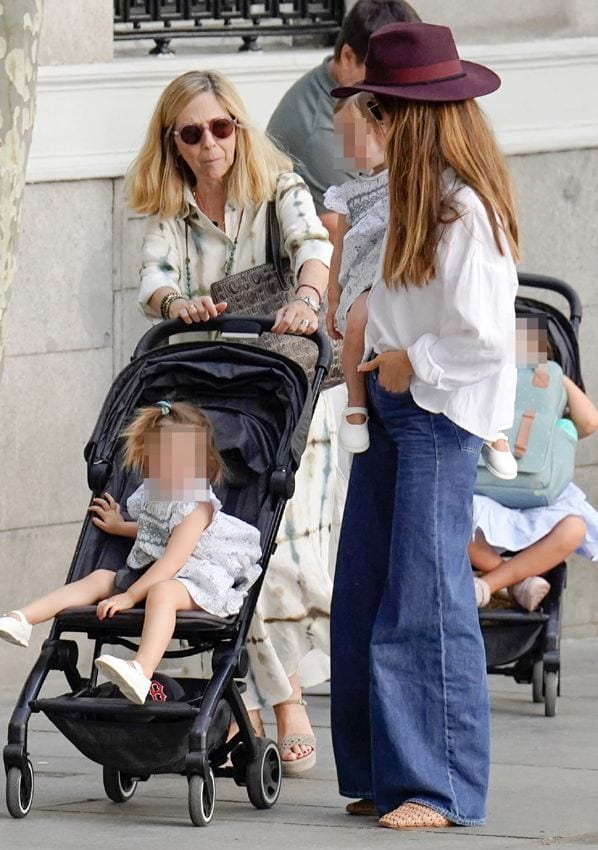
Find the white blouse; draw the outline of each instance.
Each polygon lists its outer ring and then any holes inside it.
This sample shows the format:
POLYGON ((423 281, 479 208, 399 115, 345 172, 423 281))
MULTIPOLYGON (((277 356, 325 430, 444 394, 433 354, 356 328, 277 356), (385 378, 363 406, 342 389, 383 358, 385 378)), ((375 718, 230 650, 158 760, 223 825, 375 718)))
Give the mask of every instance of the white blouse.
POLYGON ((449 170, 442 176, 445 190, 456 189, 455 200, 462 211, 461 218, 445 227, 437 252, 435 277, 424 286, 388 287, 381 278, 383 246, 377 281, 369 294, 365 357, 390 350, 406 349, 414 370, 410 388, 415 402, 426 411, 443 414, 466 430, 485 439, 494 439, 497 433, 512 424, 516 385, 514 301, 518 283, 515 265, 505 240, 503 256, 496 246, 487 213, 476 193, 449 170))
MULTIPOLYGON (((225 204, 225 230, 218 229, 197 206, 191 190, 187 188, 185 194, 188 211, 187 217, 161 220, 153 216, 149 221, 142 248, 141 282, 139 300, 142 310, 147 313, 147 304, 153 293, 161 287, 169 286, 187 295, 186 267, 185 258, 189 256, 190 289, 193 294, 209 294, 210 285, 222 277, 265 263, 266 217, 267 203, 242 208, 230 200, 225 204)), ((332 251, 327 232, 317 216, 312 198, 301 177, 294 173, 281 173, 278 179, 276 193, 276 210, 280 228, 282 252, 290 259, 292 270, 297 274, 306 260, 317 259, 329 267, 332 251)))

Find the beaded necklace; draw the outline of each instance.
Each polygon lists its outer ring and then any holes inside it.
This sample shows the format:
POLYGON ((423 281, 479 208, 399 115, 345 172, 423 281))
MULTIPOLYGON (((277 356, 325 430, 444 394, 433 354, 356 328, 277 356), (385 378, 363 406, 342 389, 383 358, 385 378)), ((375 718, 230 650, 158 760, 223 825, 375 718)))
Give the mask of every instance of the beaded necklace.
MULTIPOLYGON (((184 284, 186 297, 190 300, 198 292, 191 289, 191 266, 188 245, 188 236, 189 226, 187 220, 185 220, 185 279, 184 284)), ((226 259, 223 268, 223 274, 226 276, 230 275, 234 264, 240 231, 243 219, 244 209, 242 209, 237 230, 234 240, 228 251, 226 259)), ((217 226, 216 222, 211 223, 217 226)))

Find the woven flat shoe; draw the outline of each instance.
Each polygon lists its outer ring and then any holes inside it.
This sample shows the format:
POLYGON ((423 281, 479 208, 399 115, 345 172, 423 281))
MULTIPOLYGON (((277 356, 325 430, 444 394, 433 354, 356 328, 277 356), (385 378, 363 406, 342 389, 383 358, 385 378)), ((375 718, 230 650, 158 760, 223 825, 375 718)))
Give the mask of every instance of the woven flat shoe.
POLYGON ((389 812, 382 817, 378 822, 380 826, 393 829, 421 829, 444 828, 451 827, 453 823, 436 811, 426 806, 420 804, 408 802, 403 804, 396 809, 389 812))
POLYGON ((346 807, 346 812, 351 815, 356 816, 373 816, 378 817, 380 813, 373 800, 361 799, 360 800, 356 800, 350 803, 346 807))

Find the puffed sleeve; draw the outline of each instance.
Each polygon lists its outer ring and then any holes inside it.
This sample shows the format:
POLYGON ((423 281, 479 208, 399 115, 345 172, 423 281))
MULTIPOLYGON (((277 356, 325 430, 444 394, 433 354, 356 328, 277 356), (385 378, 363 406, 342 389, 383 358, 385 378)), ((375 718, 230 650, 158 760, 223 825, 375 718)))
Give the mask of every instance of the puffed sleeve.
POLYGON ((297 275, 304 262, 310 259, 320 260, 325 266, 329 267, 333 248, 328 238, 328 232, 318 218, 312 197, 303 180, 297 173, 282 173, 277 180, 276 205, 277 216, 281 231, 284 252, 289 257, 293 271, 297 275))
MULTIPOLYGON (((177 502, 172 503, 169 519, 169 530, 170 532, 195 510, 199 507, 203 500, 193 500, 177 502)), ((221 503, 210 487, 206 495, 211 505, 213 511, 212 520, 221 508, 221 503)))
POLYGON ((136 521, 139 517, 142 508, 144 495, 144 487, 142 483, 128 498, 126 505, 127 512, 132 519, 136 521))
POLYGON ((181 268, 181 256, 177 247, 176 228, 174 220, 163 221, 155 217, 149 220, 148 227, 142 245, 142 262, 140 272, 141 279, 139 295, 139 303, 142 310, 146 313, 147 304, 154 292, 161 287, 171 287, 176 290, 180 291, 181 268))
POLYGON ((324 193, 323 202, 326 209, 346 216, 348 214, 348 210, 346 192, 346 183, 339 186, 332 186, 324 193))
POLYGON ((408 349, 408 355, 416 375, 422 382, 441 390, 451 390, 486 379, 514 362, 514 299, 517 286, 516 270, 506 246, 504 255, 500 254, 495 244, 485 211, 475 210, 450 226, 452 234, 438 263, 447 269, 443 279, 443 314, 440 334, 427 333, 418 338, 408 349))
POLYGON ((189 501, 185 502, 177 502, 173 503, 168 522, 170 533, 189 515, 198 508, 199 503, 195 501, 189 501))

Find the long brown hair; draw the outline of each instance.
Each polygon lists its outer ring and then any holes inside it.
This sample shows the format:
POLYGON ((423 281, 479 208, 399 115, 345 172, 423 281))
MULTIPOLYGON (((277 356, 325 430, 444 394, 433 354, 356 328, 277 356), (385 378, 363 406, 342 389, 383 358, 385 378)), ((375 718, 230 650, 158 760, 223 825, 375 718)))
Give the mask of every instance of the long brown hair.
POLYGON ((441 176, 446 167, 452 167, 458 176, 475 191, 486 210, 496 245, 502 255, 505 251, 505 241, 515 261, 519 258, 518 230, 511 184, 505 160, 475 99, 440 103, 409 101, 394 98, 377 96, 389 126, 386 148, 389 177, 390 214, 387 244, 383 268, 383 276, 388 286, 425 285, 435 274, 435 257, 443 226, 448 226, 462 215, 451 192, 443 196, 441 176))
POLYGON ((224 111, 237 120, 235 160, 231 169, 228 185, 230 196, 242 207, 271 200, 275 195, 277 179, 280 173, 294 171, 290 160, 263 132, 252 125, 241 97, 231 82, 216 70, 190 71, 174 79, 161 94, 151 119, 143 146, 126 174, 126 187, 129 204, 134 211, 152 215, 156 214, 163 219, 184 215, 186 210, 184 195, 185 184, 194 185, 194 175, 178 155, 172 132, 177 117, 195 96, 206 92, 213 93, 224 111))

